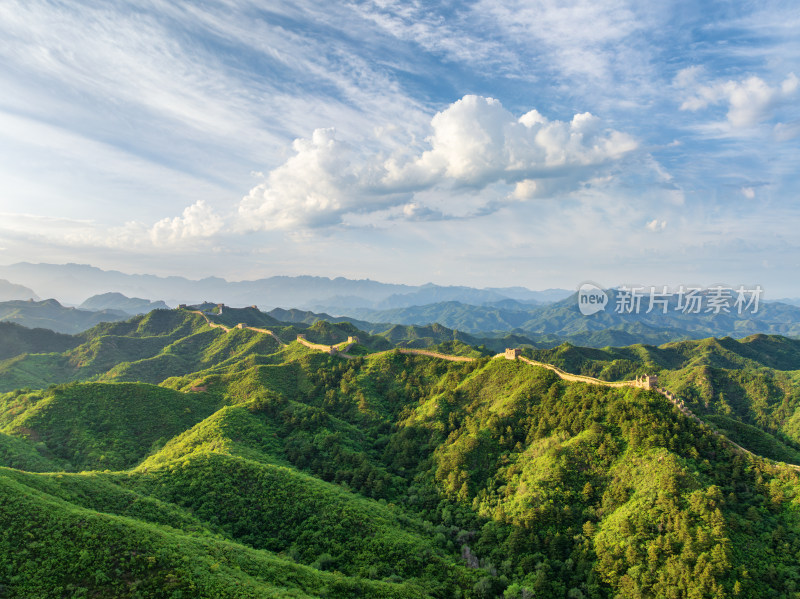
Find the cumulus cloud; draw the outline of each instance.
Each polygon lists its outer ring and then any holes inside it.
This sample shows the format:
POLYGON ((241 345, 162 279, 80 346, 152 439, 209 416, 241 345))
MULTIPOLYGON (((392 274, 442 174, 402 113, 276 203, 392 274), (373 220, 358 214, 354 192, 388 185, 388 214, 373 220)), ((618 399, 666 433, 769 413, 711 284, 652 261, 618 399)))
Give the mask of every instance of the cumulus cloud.
POLYGON ((657 232, 662 231, 667 227, 667 222, 663 220, 654 219, 654 220, 647 222, 645 226, 646 229, 652 232, 657 232))
POLYGON ((195 246, 199 242, 206 242, 225 229, 225 219, 216 214, 204 201, 200 200, 185 209, 180 216, 163 219, 152 225, 136 221, 129 221, 122 225, 109 227, 95 221, 47 217, 13 213, 2 214, 0 231, 9 230, 24 238, 41 242, 60 244, 71 247, 81 247, 138 250, 145 252, 166 248, 178 249, 195 246))
POLYGON ((433 134, 430 139, 431 149, 426 152, 408 168, 389 172, 387 180, 401 180, 422 175, 422 180, 448 178, 460 184, 483 187, 490 183, 501 180, 512 183, 524 180, 566 175, 569 168, 595 166, 618 158, 636 148, 636 141, 624 133, 604 130, 599 118, 588 113, 576 114, 570 122, 550 121, 534 109, 516 119, 497 99, 469 95, 432 117, 433 134))
POLYGON ((351 152, 350 147, 336 140, 334 129, 316 129, 310 139, 296 139, 293 144, 295 154, 282 165, 270 172, 264 182, 251 190, 239 205, 239 213, 246 228, 276 229, 293 227, 301 224, 320 225, 335 221, 348 204, 358 178, 352 172, 349 156, 351 152))
POLYGON ((507 196, 519 200, 543 197, 576 188, 597 176, 602 167, 617 160, 637 147, 636 141, 627 134, 606 128, 598 117, 587 113, 576 114, 569 122, 547 119, 534 109, 517 118, 496 99, 468 95, 433 116, 427 149, 415 156, 400 151, 375 154, 337 140, 333 129, 317 129, 310 139, 298 139, 293 143, 294 155, 267 175, 264 182, 251 190, 239 205, 240 226, 251 229, 286 229, 296 227, 317 227, 339 223, 347 213, 369 213, 401 205, 417 205, 409 217, 418 218, 423 207, 413 197, 420 191, 448 188, 469 188, 480 190, 499 183, 513 188, 507 196))
POLYGON ((169 245, 192 239, 212 237, 223 229, 224 223, 223 218, 216 214, 204 201, 200 200, 185 209, 180 217, 165 218, 155 223, 149 232, 150 239, 154 245, 169 245))
POLYGON ((740 80, 717 81, 707 84, 697 83, 702 70, 696 67, 690 67, 678 73, 675 80, 676 86, 690 90, 690 95, 681 103, 680 110, 697 111, 714 105, 723 104, 727 105, 727 121, 732 128, 739 129, 752 127, 772 117, 776 108, 792 100, 800 88, 800 80, 794 73, 790 73, 779 85, 771 86, 759 77, 753 76, 740 80))

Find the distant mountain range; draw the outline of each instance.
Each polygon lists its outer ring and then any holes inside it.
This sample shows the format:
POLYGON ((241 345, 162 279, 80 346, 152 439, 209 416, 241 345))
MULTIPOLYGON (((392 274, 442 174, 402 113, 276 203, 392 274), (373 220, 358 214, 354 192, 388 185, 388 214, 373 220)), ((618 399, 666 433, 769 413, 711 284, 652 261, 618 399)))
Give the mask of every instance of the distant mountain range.
MULTIPOLYGON (((209 300, 235 306, 257 305, 264 310, 277 307, 322 310, 346 310, 354 308, 390 309, 446 301, 457 301, 472 304, 510 300, 541 303, 554 301, 570 294, 569 290, 557 289, 534 291, 521 287, 475 289, 462 286, 442 286, 431 284, 419 286, 382 283, 377 281, 305 276, 278 276, 249 281, 230 282, 218 277, 193 280, 178 276, 162 277, 144 274, 127 274, 116 271, 107 271, 87 265, 69 264, 62 265, 20 263, 0 267, 0 276, 37 290, 41 297, 52 297, 69 304, 79 304, 89 295, 104 294, 111 291, 130 297, 160 298, 170 305, 199 303, 209 300)), ((9 298, 26 299, 33 296, 9 298)))
POLYGON ((3 279, 0 279, 0 301, 22 300, 33 299, 39 299, 35 292, 31 289, 22 285, 15 284, 3 279))
POLYGON ((202 305, 206 299, 209 305, 248 306, 260 317, 250 324, 261 327, 268 316, 277 322, 309 325, 321 320, 333 323, 351 322, 355 326, 374 335, 385 334, 397 326, 402 342, 426 345, 452 340, 494 349, 507 344, 544 348, 567 342, 588 347, 622 346, 637 343, 659 344, 681 340, 728 336, 739 338, 758 333, 800 337, 800 306, 787 303, 761 301, 757 311, 745 310, 739 315, 732 297, 725 310, 709 310, 710 293, 701 294, 702 306, 698 311, 681 309, 679 295, 668 296, 666 303, 650 310, 645 296, 638 311, 620 311, 621 292, 609 289, 607 309, 587 317, 579 311, 577 294, 557 289, 536 292, 520 287, 475 289, 467 287, 393 285, 369 280, 332 279, 321 277, 274 277, 252 281, 230 282, 214 277, 195 281, 180 277, 158 277, 151 275, 130 275, 83 265, 18 264, 0 268, 0 274, 17 283, 0 280, 0 298, 4 291, 25 299, 37 297, 34 291, 75 301, 75 293, 101 292, 81 302, 78 309, 68 308, 54 299, 42 302, 14 300, 0 304, 0 320, 74 335, 100 322, 125 320, 130 316, 181 304, 202 305), (412 332, 404 330, 408 325, 420 328, 412 332), (125 290, 134 290, 135 297, 128 296, 125 290))
POLYGON ((76 334, 86 330, 102 322, 111 322, 129 319, 131 314, 117 310, 108 310, 92 311, 63 306, 57 301, 53 299, 41 301, 25 301, 17 300, 5 302, 0 302, 0 322, 14 323, 29 328, 39 328, 48 329, 59 333, 76 334))
POLYGON ((575 338, 583 345, 598 346, 590 337, 613 331, 620 333, 614 338, 608 338, 609 346, 637 342, 658 343, 682 339, 731 336, 739 338, 756 333, 777 334, 796 337, 800 335, 800 307, 777 302, 761 302, 755 314, 745 309, 740 315, 733 305, 734 297, 727 307, 728 311, 707 312, 709 294, 702 294, 703 303, 698 312, 680 310, 677 294, 669 296, 665 313, 660 306, 648 313, 648 301, 642 302, 640 309, 630 313, 617 311, 619 291, 607 290, 610 298, 607 309, 586 317, 579 311, 577 293, 551 304, 533 305, 511 300, 481 305, 474 305, 458 302, 445 302, 387 310, 353 309, 337 316, 350 316, 363 321, 425 326, 434 323, 471 334, 513 333, 531 336, 540 340, 544 337, 575 338))
MULTIPOLYGON (((230 327, 241 323, 258 327, 295 326, 301 329, 322 321, 334 324, 347 323, 370 334, 384 337, 393 343, 413 347, 424 347, 454 341, 496 352, 508 347, 550 348, 564 343, 597 348, 645 343, 653 345, 712 336, 741 338, 755 333, 776 333, 800 338, 800 308, 783 304, 773 303, 763 305, 757 314, 744 316, 725 314, 617 314, 613 309, 589 317, 581 315, 573 298, 542 306, 518 303, 518 310, 449 302, 391 311, 353 311, 366 319, 295 309, 276 308, 266 313, 254 307, 240 308, 225 307, 220 315, 216 302, 200 303, 194 307, 213 315, 218 322, 230 327)), ((68 308, 53 300, 0 302, 0 321, 12 322, 30 328, 45 328, 62 333, 77 334, 103 322, 127 320, 132 314, 149 312, 148 307, 165 310, 165 303, 127 297, 117 293, 92 297, 79 308, 68 308), (82 309, 91 306, 107 306, 97 311, 82 309)), ((502 302, 507 306, 512 299, 502 302)))
POLYGON ((161 301, 152 301, 139 298, 130 298, 118 293, 107 293, 89 298, 78 307, 68 307, 53 299, 38 301, 32 299, 22 300, 0 301, 0 322, 15 323, 28 328, 37 328, 48 329, 59 333, 76 334, 91 328, 101 322, 113 322, 125 320, 135 315, 144 314, 156 309, 169 309, 168 305, 161 301))

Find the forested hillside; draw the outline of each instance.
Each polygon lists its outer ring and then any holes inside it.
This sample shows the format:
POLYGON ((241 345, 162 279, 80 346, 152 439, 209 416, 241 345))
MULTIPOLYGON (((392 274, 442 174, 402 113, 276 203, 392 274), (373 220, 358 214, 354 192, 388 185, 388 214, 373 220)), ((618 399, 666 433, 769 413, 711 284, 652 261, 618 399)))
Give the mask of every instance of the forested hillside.
POLYGON ((199 314, 189 310, 156 311, 124 322, 100 325, 68 341, 18 327, 14 339, 25 352, 0 363, 0 597, 392 597, 483 598, 798 597, 800 542, 800 472, 783 461, 800 465, 800 344, 787 338, 760 336, 595 350, 566 345, 550 350, 526 350, 528 357, 606 380, 626 380, 643 373, 658 373, 662 385, 679 394, 706 423, 695 421, 655 391, 565 382, 550 370, 510 360, 450 337, 437 350, 476 358, 460 362, 393 351, 390 337, 370 335, 348 324, 255 322, 275 335, 235 326, 243 313, 199 314), (314 343, 333 344, 358 336, 349 358, 310 349, 292 339, 301 331, 314 343), (758 456, 739 450, 726 439, 731 437, 758 456))

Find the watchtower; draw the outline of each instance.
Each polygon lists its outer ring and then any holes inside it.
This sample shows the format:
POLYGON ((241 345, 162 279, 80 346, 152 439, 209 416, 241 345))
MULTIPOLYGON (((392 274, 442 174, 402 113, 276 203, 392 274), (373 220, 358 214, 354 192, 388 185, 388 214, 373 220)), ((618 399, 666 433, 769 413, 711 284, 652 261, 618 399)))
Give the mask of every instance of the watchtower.
POLYGON ((359 342, 359 340, 357 336, 348 336, 347 343, 349 345, 354 344, 358 344, 359 342))
POLYGON ((658 388, 658 382, 657 375, 650 375, 646 374, 639 377, 637 377, 635 381, 637 387, 643 388, 649 390, 658 388))
POLYGON ((506 348, 504 355, 506 359, 513 360, 517 360, 521 354, 521 348, 506 348))

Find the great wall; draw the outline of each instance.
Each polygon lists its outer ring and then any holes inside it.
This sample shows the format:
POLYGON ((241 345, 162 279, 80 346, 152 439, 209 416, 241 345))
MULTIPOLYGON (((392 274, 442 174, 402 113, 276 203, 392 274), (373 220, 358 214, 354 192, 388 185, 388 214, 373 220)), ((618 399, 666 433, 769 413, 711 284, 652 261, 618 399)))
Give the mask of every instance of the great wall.
POLYGON ((309 342, 304 335, 298 334, 296 340, 306 347, 327 353, 331 355, 339 355, 347 359, 352 359, 356 357, 346 353, 352 346, 358 344, 358 338, 350 335, 346 341, 338 344, 331 345, 317 344, 309 342))
POLYGON ((205 319, 207 324, 212 328, 219 328, 226 332, 230 332, 232 328, 252 330, 253 331, 272 336, 278 343, 282 347, 287 346, 275 333, 268 329, 247 326, 243 323, 239 323, 234 327, 230 327, 211 321, 206 313, 199 310, 195 310, 190 313, 200 314, 205 319))
MULTIPOLYGON (((712 433, 738 451, 758 459, 766 459, 736 443, 694 414, 679 397, 666 389, 658 386, 656 375, 644 375, 628 381, 606 381, 592 377, 569 373, 554 365, 533 360, 523 357, 519 348, 507 348, 505 352, 495 355, 493 359, 500 358, 522 362, 532 366, 544 368, 553 372, 563 380, 616 388, 629 387, 655 391, 670 401, 683 414, 709 429, 712 433)), ((357 357, 346 353, 353 345, 358 344, 358 337, 349 336, 347 341, 332 345, 310 343, 303 334, 299 334, 296 341, 311 349, 348 359, 353 359, 357 357)), ((394 348, 394 349, 368 354, 374 356, 396 352, 401 354, 426 356, 453 362, 472 362, 479 358, 444 354, 427 350, 407 348, 394 348)), ((281 348, 288 345, 280 340, 275 333, 267 329, 251 327, 239 322, 234 328, 250 330, 272 336, 278 343, 281 348)), ((228 332, 233 328, 211 321, 206 313, 196 310, 191 312, 202 315, 209 326, 228 332)), ((800 471, 800 465, 785 463, 789 467, 800 471)), ((220 314, 223 306, 219 304, 220 314)), ((178 309, 186 307, 182 305, 178 309)))

